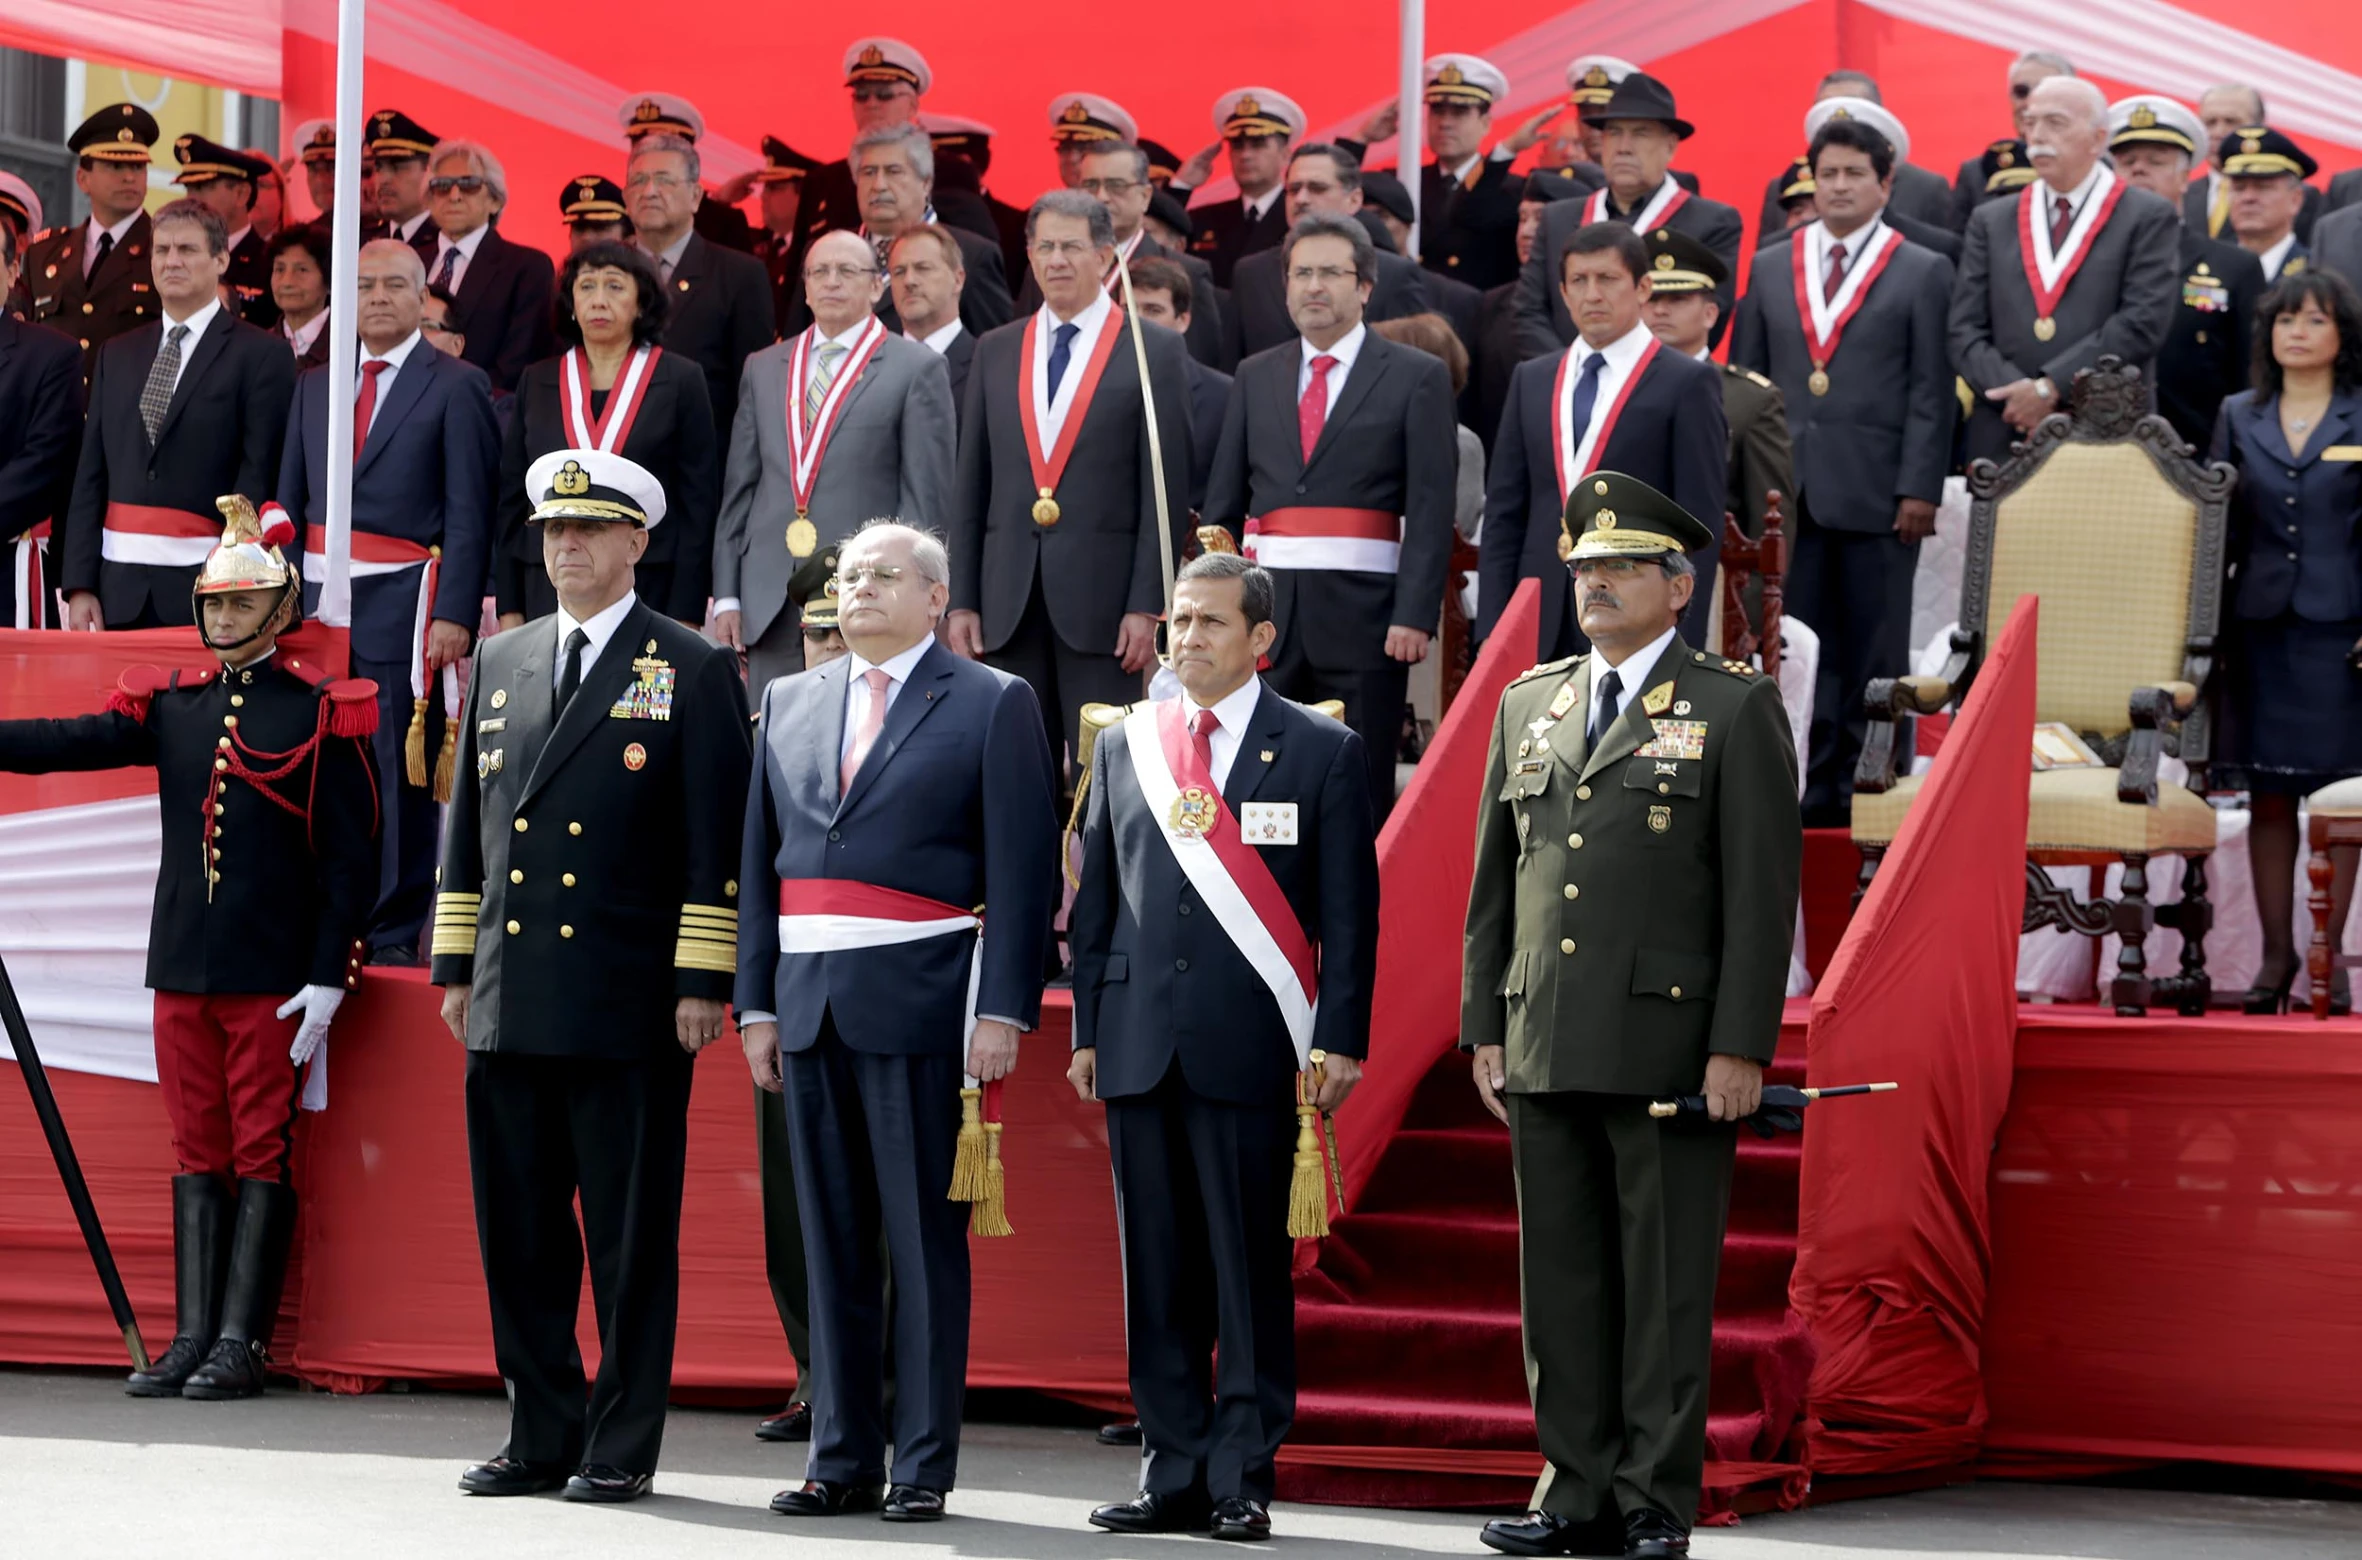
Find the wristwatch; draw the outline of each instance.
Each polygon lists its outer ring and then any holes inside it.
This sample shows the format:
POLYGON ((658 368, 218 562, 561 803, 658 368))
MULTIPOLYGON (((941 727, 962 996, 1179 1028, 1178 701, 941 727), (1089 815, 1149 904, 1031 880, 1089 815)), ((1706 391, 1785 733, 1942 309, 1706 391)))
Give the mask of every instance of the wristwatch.
POLYGON ((2048 376, 2043 376, 2036 381, 2035 387, 2039 395, 2046 401, 2056 401, 2057 393, 2054 383, 2048 376))

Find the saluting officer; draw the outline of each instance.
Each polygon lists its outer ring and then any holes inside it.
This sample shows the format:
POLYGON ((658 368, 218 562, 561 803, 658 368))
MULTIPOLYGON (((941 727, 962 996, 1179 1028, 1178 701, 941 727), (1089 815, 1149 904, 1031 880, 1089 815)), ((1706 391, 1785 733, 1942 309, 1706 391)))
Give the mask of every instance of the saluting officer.
POLYGON ((103 343, 155 317, 159 305, 152 289, 148 218, 144 209, 152 149, 161 132, 153 115, 133 103, 114 103, 90 115, 69 137, 68 148, 79 156, 74 181, 91 205, 85 221, 45 231, 26 250, 23 284, 35 323, 50 323, 76 337, 83 351, 83 374, 87 382, 103 343))
POLYGON ((1465 942, 1462 1035, 1485 1107, 1509 1125, 1518 1192, 1525 1352, 1544 1467, 1530 1514, 1486 1524, 1483 1542, 1508 1554, 1617 1554, 1648 1560, 1685 1554, 1702 1487, 1712 1309, 1739 1118, 1754 1111, 1776 1045, 1800 877, 1801 833, 1791 728, 1772 680, 1686 644, 1675 627, 1695 584, 1687 555, 1714 540, 1706 525, 1643 482, 1603 471, 1580 481, 1566 507, 1578 609, 1592 654, 1538 667, 1506 689, 1499 707, 1481 804, 1465 942), (1650 1117, 1650 1099, 1702 1090, 1711 1119, 1650 1117))
POLYGON ((750 751, 749 722, 734 656, 635 597, 632 572, 665 508, 662 487, 636 463, 598 450, 564 449, 542 456, 527 477, 559 610, 482 644, 463 717, 431 951, 446 1022, 467 1047, 465 1100, 474 1196, 497 1361, 511 1400, 511 1433, 502 1453, 462 1474, 461 1489, 476 1495, 525 1495, 564 1486, 567 1499, 618 1503, 649 1493, 662 1438, 678 1301, 678 1237, 692 1058, 720 1034, 736 965, 735 877, 750 751), (586 1234, 603 1358, 587 1395, 575 1333, 586 1234))
POLYGON ((266 527, 244 497, 218 500, 228 523, 194 580, 194 613, 218 666, 198 673, 130 668, 103 713, 73 719, 0 722, 0 769, 23 774, 151 766, 158 773, 162 843, 147 956, 158 1081, 179 1172, 172 1180, 177 1325, 169 1350, 127 1382, 130 1396, 229 1399, 259 1394, 296 1214, 288 1150, 304 1074, 346 992, 360 983, 361 935, 377 893, 374 785, 368 754, 379 711, 374 683, 331 680, 277 643, 298 613, 298 580, 281 549, 295 537, 283 516, 266 527))

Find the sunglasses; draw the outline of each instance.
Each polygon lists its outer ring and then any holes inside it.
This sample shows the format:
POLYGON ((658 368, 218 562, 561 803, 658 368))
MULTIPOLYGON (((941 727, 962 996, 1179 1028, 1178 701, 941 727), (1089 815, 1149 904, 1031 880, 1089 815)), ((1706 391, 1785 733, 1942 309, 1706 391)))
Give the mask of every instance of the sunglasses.
POLYGON ((486 182, 481 176, 470 175, 466 176, 439 176, 428 180, 428 188, 433 194, 442 195, 455 191, 471 195, 478 193, 486 187, 486 182))

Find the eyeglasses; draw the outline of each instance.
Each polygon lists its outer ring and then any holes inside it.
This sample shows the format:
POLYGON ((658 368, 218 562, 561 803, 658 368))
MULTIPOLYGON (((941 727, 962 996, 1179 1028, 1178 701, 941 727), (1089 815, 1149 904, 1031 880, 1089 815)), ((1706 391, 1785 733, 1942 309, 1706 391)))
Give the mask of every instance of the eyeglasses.
POLYGON ((840 570, 837 578, 840 594, 856 589, 866 582, 873 581, 881 586, 889 586, 901 580, 907 571, 901 566, 861 565, 840 570))
POLYGON ((805 279, 809 282, 839 281, 846 282, 856 282, 873 277, 877 274, 875 267, 862 267, 849 264, 824 264, 807 266, 804 271, 805 279))
POLYGON ((684 187, 688 181, 677 175, 668 173, 645 172, 631 175, 626 179, 626 190, 652 189, 670 190, 684 187))
POLYGON ((1297 266, 1291 268, 1287 274, 1290 282, 1307 283, 1315 281, 1332 284, 1358 278, 1355 268, 1342 266, 1323 266, 1317 267, 1297 266))
POLYGON ((1571 566, 1576 578, 1596 574, 1619 580, 1633 577, 1641 571, 1643 563, 1635 558, 1586 558, 1571 566))
POLYGON ((441 321, 421 318, 421 328, 424 333, 435 335, 454 335, 458 334, 451 326, 441 321))
POLYGON ((478 193, 486 188, 486 179, 476 175, 461 176, 438 176, 428 180, 428 187, 433 194, 442 195, 455 191, 471 195, 478 193))
POLYGON ((1057 241, 1053 240, 1039 240, 1029 245, 1029 253, 1043 259, 1058 257, 1079 260, 1091 254, 1096 246, 1084 240, 1057 241))
POLYGON ((1078 187, 1085 192, 1103 200, 1122 197, 1141 186, 1139 181, 1119 178, 1083 179, 1078 187))

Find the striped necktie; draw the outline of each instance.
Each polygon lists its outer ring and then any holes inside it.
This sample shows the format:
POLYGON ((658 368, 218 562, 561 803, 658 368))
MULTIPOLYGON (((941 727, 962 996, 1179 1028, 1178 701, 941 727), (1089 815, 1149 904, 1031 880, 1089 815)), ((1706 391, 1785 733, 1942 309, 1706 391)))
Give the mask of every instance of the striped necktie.
POLYGON ((839 364, 847 349, 837 342, 823 342, 818 349, 816 362, 804 399, 803 417, 807 428, 815 426, 820 411, 835 377, 839 364))
POLYGON ((152 446, 157 440, 175 391, 182 358, 182 344, 191 327, 183 323, 174 323, 169 328, 166 339, 153 362, 139 401, 140 412, 152 446))

